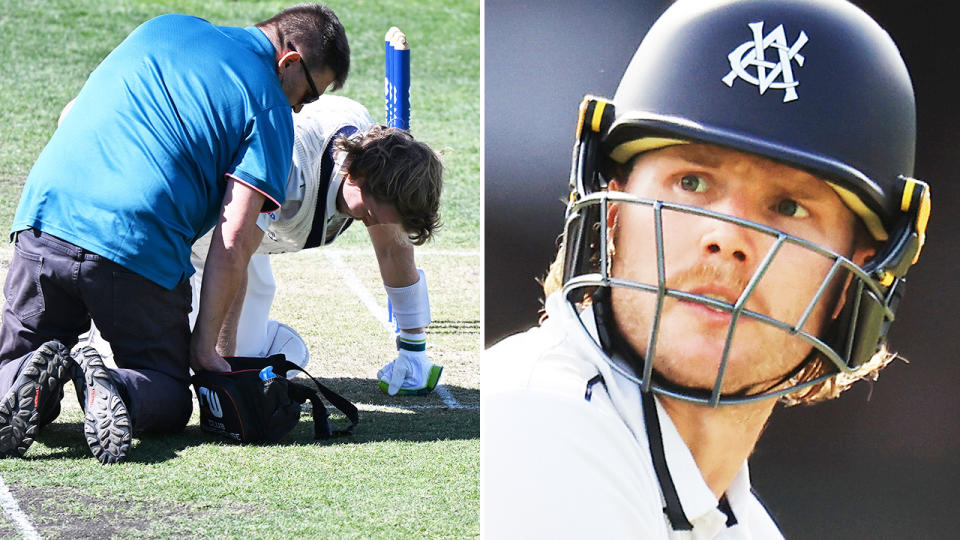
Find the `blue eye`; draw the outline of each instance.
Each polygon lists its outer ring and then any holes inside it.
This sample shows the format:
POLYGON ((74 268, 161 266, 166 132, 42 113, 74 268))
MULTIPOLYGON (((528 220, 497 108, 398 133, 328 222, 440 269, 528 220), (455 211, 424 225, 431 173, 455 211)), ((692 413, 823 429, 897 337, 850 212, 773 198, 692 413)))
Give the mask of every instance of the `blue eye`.
POLYGON ((698 193, 705 192, 709 187, 707 181, 701 177, 696 175, 689 174, 683 176, 680 180, 680 186, 683 190, 698 193))
POLYGON ((808 210, 792 199, 785 199, 776 204, 776 212, 786 217, 801 218, 809 216, 808 210))

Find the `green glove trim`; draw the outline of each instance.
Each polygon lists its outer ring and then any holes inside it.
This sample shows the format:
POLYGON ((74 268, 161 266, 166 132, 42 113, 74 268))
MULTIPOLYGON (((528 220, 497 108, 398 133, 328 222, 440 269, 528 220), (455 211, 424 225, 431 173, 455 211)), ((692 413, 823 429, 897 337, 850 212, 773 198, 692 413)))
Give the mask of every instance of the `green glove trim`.
MULTIPOLYGON (((438 383, 440 377, 444 367, 440 365, 433 365, 430 370, 425 387, 413 389, 401 388, 396 395, 401 396, 416 396, 429 394, 435 387, 438 383)), ((387 395, 389 384, 381 380, 378 385, 382 392, 387 395)))
POLYGON ((408 341, 403 339, 398 336, 396 339, 396 342, 398 350, 402 349, 404 350, 416 352, 424 352, 426 349, 426 340, 415 342, 408 341))

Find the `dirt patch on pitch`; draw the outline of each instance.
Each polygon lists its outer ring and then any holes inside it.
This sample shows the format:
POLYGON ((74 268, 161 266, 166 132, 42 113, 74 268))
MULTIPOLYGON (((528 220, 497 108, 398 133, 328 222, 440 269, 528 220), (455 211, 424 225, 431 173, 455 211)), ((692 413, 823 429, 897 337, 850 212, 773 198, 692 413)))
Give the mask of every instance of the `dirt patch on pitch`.
MULTIPOLYGON (((77 488, 67 486, 22 488, 9 485, 12 494, 41 537, 46 538, 164 538, 193 536, 196 531, 191 531, 191 522, 215 512, 160 500, 130 500, 107 496, 93 496, 77 488)), ((216 513, 223 513, 224 509, 217 509, 216 513)))

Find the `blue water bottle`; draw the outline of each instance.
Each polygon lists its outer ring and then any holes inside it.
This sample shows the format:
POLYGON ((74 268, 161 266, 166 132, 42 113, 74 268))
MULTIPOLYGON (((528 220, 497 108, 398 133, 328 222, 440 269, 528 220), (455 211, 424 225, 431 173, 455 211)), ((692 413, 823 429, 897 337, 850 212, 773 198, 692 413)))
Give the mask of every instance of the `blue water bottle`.
POLYGON ((259 373, 259 377, 262 381, 266 381, 270 379, 276 378, 276 374, 273 371, 273 366, 271 365, 262 369, 259 373))

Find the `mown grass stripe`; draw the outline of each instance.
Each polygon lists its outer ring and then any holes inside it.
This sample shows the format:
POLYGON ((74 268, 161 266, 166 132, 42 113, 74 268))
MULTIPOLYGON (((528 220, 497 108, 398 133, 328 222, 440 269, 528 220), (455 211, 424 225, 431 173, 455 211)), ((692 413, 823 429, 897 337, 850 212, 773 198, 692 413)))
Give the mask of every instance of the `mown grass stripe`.
MULTIPOLYGON (((415 251, 417 256, 455 256, 476 257, 480 257, 480 252, 471 250, 445 249, 425 249, 419 248, 415 251)), ((343 248, 325 247, 324 250, 325 253, 329 252, 341 255, 376 255, 372 247, 366 248, 343 248)))

